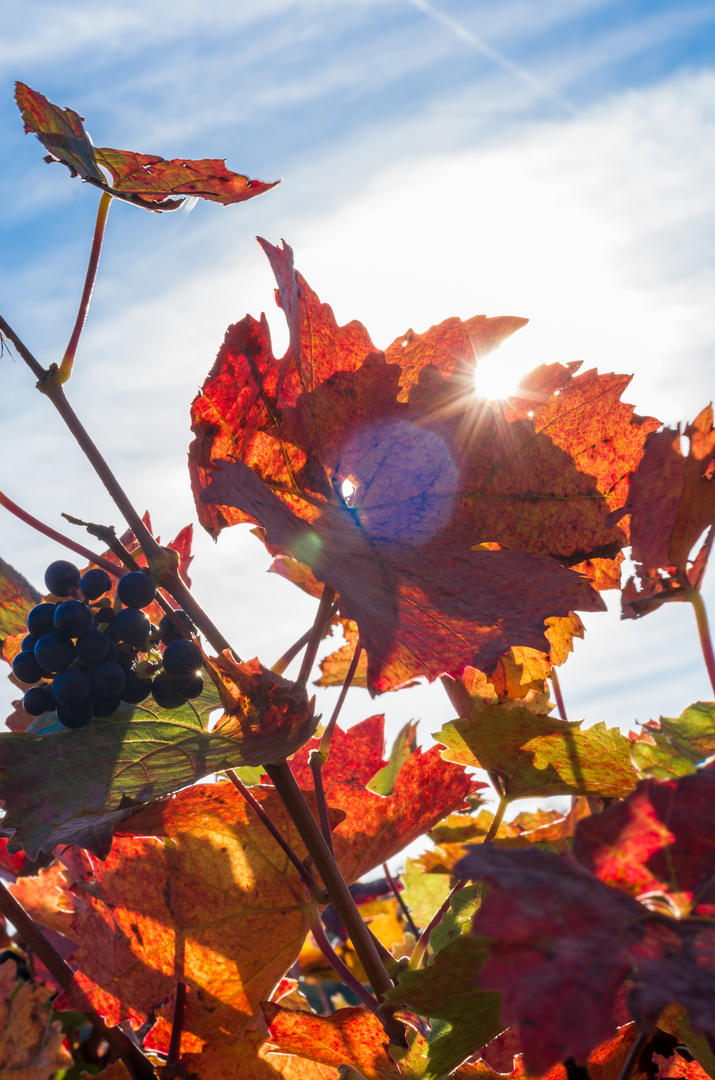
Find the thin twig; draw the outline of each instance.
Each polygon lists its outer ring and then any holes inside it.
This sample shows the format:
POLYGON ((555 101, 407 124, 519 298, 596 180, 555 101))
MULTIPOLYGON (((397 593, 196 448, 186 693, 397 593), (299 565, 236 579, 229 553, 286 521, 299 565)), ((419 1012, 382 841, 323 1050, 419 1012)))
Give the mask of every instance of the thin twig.
POLYGON ((334 856, 334 850, 328 810, 322 775, 322 768, 325 760, 319 749, 310 751, 309 761, 318 808, 320 824, 323 835, 330 852, 334 856))
MULTIPOLYGON (((312 626, 270 667, 275 674, 282 675, 293 660, 307 644, 313 631, 312 626)), ((338 611, 338 604, 334 603, 331 608, 326 621, 326 627, 338 611)))
POLYGON ((428 924, 419 936, 410 958, 408 966, 410 970, 417 970, 421 965, 429 945, 429 939, 432 933, 440 923, 449 909, 453 896, 467 884, 466 879, 458 879, 446 898, 432 917, 428 924))
POLYGON ((41 365, 6 321, 0 315, 0 334, 11 341, 19 354, 38 380, 45 378, 49 372, 41 365))
POLYGON ((552 666, 550 676, 555 697, 560 716, 562 720, 567 721, 568 719, 566 712, 559 679, 556 670, 555 666, 552 666))
POLYGON ((166 1066, 176 1065, 180 1059, 181 1041, 184 1019, 187 985, 183 982, 179 982, 176 987, 170 1041, 167 1055, 166 1066))
MULTIPOLYGON (((22 906, 9 890, 4 882, 0 880, 0 911, 16 928, 21 938, 38 957, 63 989, 67 989, 75 979, 73 970, 54 948, 22 906)), ((154 1069, 140 1048, 118 1027, 108 1027, 92 1007, 88 1006, 82 1010, 93 1025, 125 1064, 133 1080, 156 1080, 154 1069)))
POLYGON ((316 943, 330 965, 339 977, 371 1011, 378 1014, 379 1003, 348 968, 332 947, 328 939, 319 916, 309 925, 316 943))
POLYGON ((383 872, 388 883, 408 925, 409 929, 417 941, 419 937, 419 932, 414 922, 410 911, 401 895, 398 884, 391 874, 386 862, 382 864, 383 872))
POLYGON ((618 1076, 617 1080, 628 1080, 642 1053, 651 1036, 645 1032, 641 1032, 633 1044, 624 1063, 618 1076))
POLYGON ((321 737, 318 749, 323 759, 323 764, 327 761, 333 733, 348 691, 355 675, 362 650, 361 639, 358 637, 352 659, 342 686, 339 697, 329 721, 321 737))
POLYGON ((58 380, 64 383, 69 379, 80 338, 86 319, 97 272, 107 218, 112 199, 111 195, 105 192, 100 196, 94 233, 83 290, 76 319, 71 336, 57 374, 58 380))
POLYGON ((2 492, 0 492, 0 504, 15 516, 43 535, 60 544, 117 577, 122 577, 125 572, 122 568, 48 526, 24 510, 2 492))
POLYGON ((326 585, 323 590, 318 609, 303 658, 299 674, 296 683, 305 687, 316 658, 319 645, 323 635, 325 624, 335 598, 335 590, 326 585))

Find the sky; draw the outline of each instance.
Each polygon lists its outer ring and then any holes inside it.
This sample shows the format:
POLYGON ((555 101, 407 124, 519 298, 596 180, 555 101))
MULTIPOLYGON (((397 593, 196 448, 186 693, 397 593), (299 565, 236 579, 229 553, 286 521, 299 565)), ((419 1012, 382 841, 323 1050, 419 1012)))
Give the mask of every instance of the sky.
MULTIPOLYGON (((296 265, 342 323, 357 317, 381 347, 412 326, 418 333, 449 316, 518 314, 531 321, 493 356, 490 373, 513 380, 541 362, 571 362, 634 375, 624 399, 668 424, 690 421, 713 396, 715 249, 715 3, 666 0, 263 0, 42 3, 0 0, 3 30, 0 46, 0 311, 44 364, 60 359, 74 323, 98 196, 57 164, 46 166, 38 140, 25 134, 12 95, 16 78, 81 114, 95 143, 170 157, 226 157, 229 168, 282 185, 254 201, 227 208, 203 202, 172 214, 150 215, 124 204, 112 206, 98 282, 67 395, 139 510, 150 509, 155 529, 166 542, 195 517, 186 468, 190 402, 208 373, 229 323, 267 311, 277 356, 286 348, 286 327, 273 301, 273 281, 255 235, 292 244, 296 265)), ((586 637, 560 673, 569 718, 629 727, 711 697, 690 608, 672 604, 638 622, 620 622, 618 595, 610 593, 608 614, 588 617, 586 637)), ((4 432, 0 488, 34 515, 65 532, 61 512, 121 527, 118 514, 23 363, 0 357, 0 419, 4 432)), ((216 545, 197 528, 192 573, 197 597, 241 655, 270 664, 311 624, 316 604, 267 571, 270 559, 244 526, 225 531, 216 545)), ((424 741, 454 714, 439 683, 370 699, 366 691, 352 690, 343 714, 347 723, 385 711, 390 735, 414 717, 424 741)), ((0 555, 40 587, 45 566, 65 553, 6 514, 0 518, 0 555)), ((322 691, 317 706, 329 714, 337 691, 322 691)), ((715 607, 713 580, 706 578, 705 601, 715 607)))

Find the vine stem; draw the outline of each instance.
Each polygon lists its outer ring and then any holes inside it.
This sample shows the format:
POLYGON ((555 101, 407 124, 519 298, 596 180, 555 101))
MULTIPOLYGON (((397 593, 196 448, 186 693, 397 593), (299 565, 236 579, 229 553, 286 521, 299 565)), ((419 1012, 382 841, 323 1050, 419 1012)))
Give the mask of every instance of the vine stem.
POLYGON ((467 884, 467 879, 457 879, 449 893, 420 935, 410 957, 408 966, 409 970, 417 970, 421 965, 429 945, 429 939, 432 933, 440 923, 450 906, 454 895, 467 884))
POLYGON ((330 944, 324 929, 322 922, 318 916, 310 925, 316 943, 330 965, 339 977, 345 984, 370 1010, 378 1015, 379 1003, 366 989, 349 969, 330 944))
POLYGON ((179 1063, 185 1008, 187 983, 179 982, 176 988, 174 1003, 170 1041, 166 1062, 167 1067, 179 1063))
POLYGON ((303 658, 297 681, 297 685, 305 687, 316 658, 319 645, 322 638, 327 619, 335 598, 335 590, 326 585, 323 590, 318 609, 303 658))
MULTIPOLYGON (((287 763, 283 763, 264 766, 291 817, 353 944, 377 999, 381 1001, 392 986, 392 981, 382 962, 367 925, 363 922, 354 900, 319 827, 287 763)), ((380 1015, 392 1044, 406 1046, 404 1029, 390 1009, 380 1009, 380 1015)))
POLYGON ((419 933, 411 915, 410 911, 401 895, 398 884, 391 874, 386 862, 382 864, 383 872, 390 888, 402 912, 408 927, 408 928, 415 938, 416 941, 419 937, 419 933))
POLYGON ((568 719, 566 712, 559 679, 555 667, 552 666, 550 676, 555 697, 560 716, 562 720, 567 721, 568 719))
MULTIPOLYGON (((54 948, 19 902, 8 889, 6 884, 0 880, 0 910, 14 926, 31 951, 35 953, 63 989, 67 989, 74 980, 74 971, 54 948)), ((119 1027, 108 1027, 91 1006, 82 1010, 96 1029, 124 1063, 133 1080, 157 1080, 154 1068, 142 1051, 119 1027)))
POLYGON ((484 844, 489 844, 493 842, 497 835, 503 820, 505 812, 509 802, 507 796, 501 796, 498 806, 489 829, 483 841, 484 844))
MULTIPOLYGON (((292 661, 307 644, 311 637, 314 628, 311 627, 271 666, 271 671, 279 675, 283 674, 292 661)), ((326 626, 332 619, 337 612, 338 608, 338 604, 334 603, 331 608, 326 621, 326 626)))
POLYGON ((645 1032, 641 1032, 633 1044, 618 1076, 617 1080, 628 1080, 645 1047, 651 1036, 645 1032))
POLYGON ((694 611, 704 660, 713 691, 715 694, 715 659, 706 608, 701 593, 696 589, 687 589, 686 598, 691 604, 694 611))
POLYGON ((0 505, 22 521, 43 535, 85 558, 90 562, 104 569, 115 577, 122 577, 125 572, 123 568, 99 555, 68 537, 53 529, 24 510, 0 490, 0 505))
POLYGON ((112 199, 110 194, 105 192, 101 195, 98 207, 94 233, 83 290, 76 319, 72 333, 64 355, 56 376, 57 380, 62 383, 66 382, 70 377, 78 345, 86 319, 97 272, 107 218, 112 199))

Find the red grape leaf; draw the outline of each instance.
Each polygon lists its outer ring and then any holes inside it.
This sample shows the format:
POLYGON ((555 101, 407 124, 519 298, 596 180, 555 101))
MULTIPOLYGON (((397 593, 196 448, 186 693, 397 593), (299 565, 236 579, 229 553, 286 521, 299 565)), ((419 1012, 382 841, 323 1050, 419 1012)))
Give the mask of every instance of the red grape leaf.
POLYGON ((445 759, 498 774, 503 781, 506 795, 510 799, 568 794, 620 798, 633 790, 637 777, 630 759, 630 743, 617 728, 608 729, 602 722, 582 731, 580 722, 569 723, 559 719, 536 714, 527 708, 498 705, 482 708, 475 704, 470 716, 447 723, 433 738, 447 748, 442 752, 445 759))
POLYGON ((646 435, 658 422, 638 418, 618 398, 628 379, 553 366, 533 372, 512 401, 496 406, 475 395, 473 376, 475 357, 524 322, 518 319, 449 321, 423 334, 400 339, 384 354, 377 351, 359 322, 338 328, 332 313, 293 270, 291 252, 263 243, 279 282, 279 300, 289 322, 290 346, 282 361, 272 355, 267 323, 247 318, 230 328, 216 362, 191 410, 195 439, 190 448, 190 471, 201 522, 214 535, 226 525, 250 520, 264 528, 269 551, 295 557, 341 594, 341 614, 358 622, 369 657, 370 689, 385 690, 416 674, 452 673, 470 663, 488 671, 512 644, 544 650, 543 619, 599 606, 580 578, 559 577, 553 562, 527 562, 527 555, 549 555, 598 575, 597 560, 615 557, 629 536, 624 524, 608 525, 608 513, 624 504, 629 471, 637 465, 646 435), (275 502, 246 470, 246 465, 274 492, 275 502), (498 579, 498 596, 490 594, 484 578, 498 579), (495 543, 511 550, 483 550, 495 543))
POLYGON ((51 1080, 59 1070, 71 1068, 74 1063, 71 1053, 64 1045, 65 1036, 60 1021, 51 1019, 52 1013, 48 1005, 49 991, 44 987, 17 979, 17 964, 7 959, 0 967, 0 1075, 8 1080, 51 1080))
MULTIPOLYGON (((86 908, 75 917, 74 929, 82 944, 74 959, 78 966, 75 981, 56 1004, 61 1009, 83 1008, 88 998, 111 1026, 127 1018, 135 1028, 173 992, 179 979, 196 993, 197 1007, 186 1011, 185 1032, 215 1045, 228 1044, 239 1038, 259 1001, 267 998, 298 955, 314 905, 306 900, 298 873, 234 788, 226 784, 196 786, 175 796, 163 808, 163 827, 170 843, 148 837, 117 837, 107 860, 96 865, 95 880, 80 891, 86 908)), ((302 859, 306 854, 293 824, 274 790, 256 788, 253 793, 302 859)))
POLYGON ((715 754, 715 703, 698 702, 688 707, 678 718, 661 717, 659 721, 651 721, 643 725, 641 734, 632 740, 631 755, 634 763, 641 773, 660 779, 680 776, 695 772, 697 765, 715 754))
POLYGON ((509 851, 485 844, 475 847, 453 868, 458 876, 485 880, 490 887, 473 922, 474 933, 493 939, 479 978, 482 989, 502 992, 502 1018, 505 1024, 518 1024, 526 1069, 538 1075, 567 1058, 583 1063, 595 1047, 615 1034, 614 1005, 617 993, 627 979, 631 984, 628 1001, 630 1012, 645 1030, 652 1030, 661 1011, 674 1001, 688 1008, 693 1029, 715 1035, 715 927, 698 920, 675 920, 657 914, 595 877, 572 859, 536 849, 509 851))
MULTIPOLYGON (((462 806, 467 795, 485 785, 477 783, 460 767, 444 763, 435 747, 427 751, 415 750, 406 761, 396 779, 393 794, 386 799, 367 790, 366 785, 387 763, 384 759, 384 716, 374 716, 344 731, 336 725, 328 759, 322 771, 327 805, 345 811, 345 820, 334 830, 333 843, 336 859, 345 879, 353 882, 400 851, 453 810, 462 806)), ((298 783, 306 791, 314 787, 308 760, 311 748, 310 743, 297 751, 289 763, 298 783)))
POLYGON ((199 197, 227 205, 249 199, 274 187, 279 181, 268 183, 249 180, 246 176, 228 171, 224 161, 212 159, 192 160, 166 160, 161 157, 105 148, 95 148, 83 125, 83 118, 71 109, 63 109, 49 102, 47 98, 22 83, 16 82, 16 98, 27 132, 35 134, 50 153, 47 161, 58 161, 67 166, 72 174, 115 196, 150 210, 174 210, 183 204, 185 198, 169 199, 171 195, 199 197), (112 185, 108 184, 101 166, 112 174, 112 185))
POLYGON ((354 1067, 368 1080, 381 1080, 383 1075, 399 1077, 398 1069, 386 1051, 387 1039, 383 1026, 375 1014, 364 1008, 343 1008, 329 1016, 322 1017, 310 1012, 287 1009, 265 1001, 260 1007, 269 1029, 269 1046, 279 1052, 296 1055, 338 1068, 345 1063, 354 1067))
POLYGON ((103 858, 111 845, 112 829, 136 807, 194 782, 209 774, 234 766, 259 764, 284 758, 309 738, 318 723, 304 693, 252 660, 238 666, 243 675, 244 711, 234 716, 225 716, 209 731, 209 715, 221 705, 213 687, 205 689, 200 699, 171 710, 162 710, 151 701, 138 706, 122 706, 114 713, 83 728, 42 735, 0 732, 0 797, 7 806, 2 829, 14 832, 9 849, 23 847, 31 858, 62 843, 79 844, 103 858))
POLYGON ((289 550, 311 567, 317 577, 340 592, 341 614, 357 622, 368 657, 368 681, 372 693, 388 690, 422 674, 431 680, 444 672, 456 676, 468 665, 490 668, 513 643, 538 648, 545 646, 544 619, 554 615, 566 616, 571 609, 603 610, 603 601, 584 579, 553 560, 521 551, 472 550, 445 540, 420 547, 392 542, 379 543, 367 537, 348 507, 325 503, 311 526, 300 519, 242 462, 224 462, 202 495, 202 501, 243 507, 265 528, 268 550, 289 550))
POLYGON ((500 995, 489 990, 477 989, 477 978, 487 955, 486 943, 470 932, 479 901, 480 887, 468 886, 455 894, 450 907, 439 926, 430 936, 430 945, 435 953, 426 966, 414 971, 407 970, 400 974, 398 985, 388 993, 387 999, 393 1003, 405 1006, 423 1016, 445 1020, 451 1025, 445 1030, 442 1024, 429 1038, 429 1076, 443 1076, 480 1050, 507 1026, 500 1019, 500 995))
POLYGON ((707 1080, 708 1074, 696 1061, 690 1061, 683 1057, 676 1051, 669 1058, 656 1053, 652 1058, 653 1065, 656 1066, 658 1080, 670 1080, 675 1077, 679 1080, 707 1080))
POLYGON ((665 428, 648 436, 644 456, 632 478, 629 496, 620 514, 631 514, 632 556, 636 564, 636 577, 629 580, 624 593, 623 616, 633 618, 652 610, 666 599, 683 599, 682 593, 690 586, 700 587, 713 537, 707 535, 698 554, 691 558, 695 544, 715 522, 715 432, 712 406, 708 405, 684 431, 689 441, 687 455, 682 454, 680 429, 665 428))
POLYGON ((33 919, 39 922, 44 926, 73 939, 71 925, 78 903, 69 890, 72 883, 70 872, 59 861, 48 867, 40 869, 36 875, 18 877, 15 883, 8 886, 11 892, 33 919))
POLYGON ((0 644, 7 638, 14 635, 24 635, 26 631, 26 618, 31 608, 41 601, 42 597, 32 585, 10 565, 0 558, 0 644))
POLYGON ((713 919, 715 915, 715 831, 713 827, 713 806, 715 802, 715 763, 691 775, 674 780, 645 780, 623 801, 579 823, 574 846, 574 857, 602 880, 636 897, 642 898, 654 894, 665 895, 678 913, 713 919))

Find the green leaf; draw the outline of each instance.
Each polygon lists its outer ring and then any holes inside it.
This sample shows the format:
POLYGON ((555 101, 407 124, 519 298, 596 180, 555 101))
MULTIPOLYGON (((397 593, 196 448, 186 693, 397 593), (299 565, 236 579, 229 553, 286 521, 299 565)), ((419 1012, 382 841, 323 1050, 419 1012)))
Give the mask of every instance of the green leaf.
POLYGON ((208 716, 220 706, 218 693, 210 686, 199 699, 172 710, 163 710, 153 703, 121 707, 109 717, 97 719, 81 729, 41 735, 22 733, 0 733, 0 796, 7 810, 2 823, 4 834, 13 833, 10 850, 24 848, 31 859, 61 843, 77 844, 105 858, 111 846, 112 829, 138 806, 183 788, 210 774, 237 766, 251 766, 278 760, 290 754, 309 738, 316 723, 309 705, 298 697, 274 692, 270 712, 223 717, 212 731, 208 731, 208 716))
POLYGON ((447 724, 433 737, 446 748, 443 752, 444 759, 496 773, 504 780, 507 799, 561 795, 581 795, 611 798, 624 796, 634 789, 637 777, 630 759, 630 742, 615 728, 608 729, 602 722, 582 731, 581 723, 569 723, 555 718, 538 715, 525 708, 496 706, 474 707, 471 719, 458 719, 447 724))
POLYGON ((695 772, 698 764, 715 754, 715 703, 696 702, 684 710, 678 719, 660 717, 660 721, 644 725, 643 736, 631 744, 632 760, 642 774, 661 779, 683 776, 695 772))
POLYGON ((435 1025, 429 1037, 429 1062, 425 1076, 427 1080, 446 1075, 499 1034, 504 1026, 500 1020, 500 994, 476 989, 477 976, 487 955, 486 940, 470 933, 481 892, 481 885, 469 885, 456 893, 449 910, 430 937, 430 945, 436 952, 426 967, 415 971, 406 970, 399 977, 399 985, 387 994, 387 1000, 395 1004, 403 1004, 423 1016, 448 1022, 435 1025))
POLYGON ((446 873, 425 873, 419 867, 415 859, 407 858, 402 879, 405 887, 401 895, 409 908, 417 927, 425 927, 446 898, 450 889, 450 875, 446 873))
POLYGON ((401 768, 414 751, 417 744, 417 721, 409 721, 398 734, 392 747, 387 765, 380 769, 366 785, 367 790, 384 797, 389 797, 394 793, 396 781, 401 768))
POLYGON ((0 643, 9 636, 26 632, 26 617, 31 608, 41 601, 42 597, 25 578, 6 562, 0 558, 0 643))

